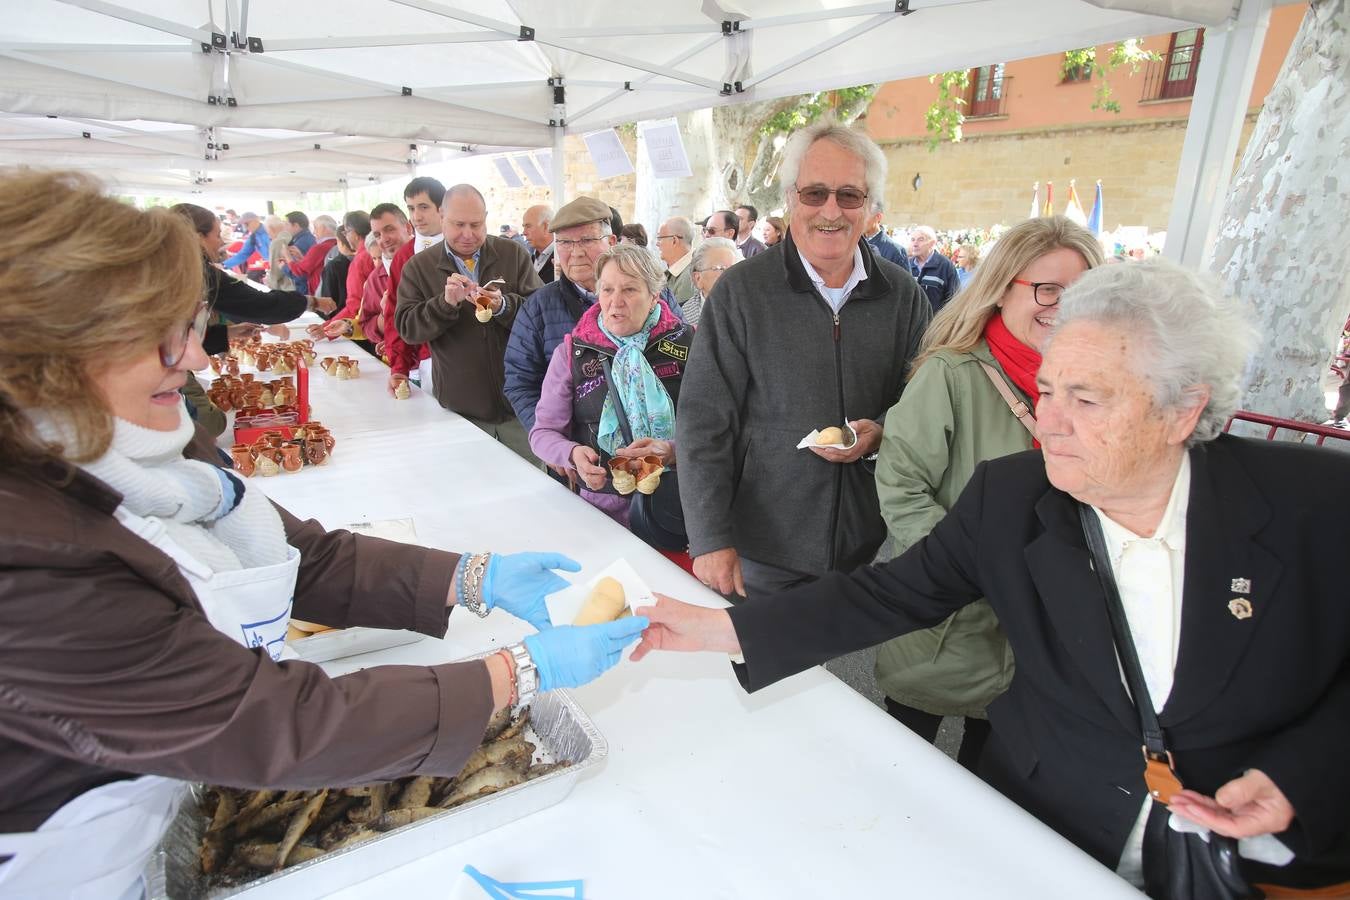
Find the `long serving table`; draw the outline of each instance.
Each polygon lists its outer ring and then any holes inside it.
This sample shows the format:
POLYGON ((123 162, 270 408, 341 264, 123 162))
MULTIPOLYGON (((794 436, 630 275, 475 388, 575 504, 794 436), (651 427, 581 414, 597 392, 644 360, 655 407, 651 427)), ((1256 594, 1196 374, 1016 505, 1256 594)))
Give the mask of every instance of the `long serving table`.
MULTIPOLYGON (((1134 889, 819 667, 751 696, 743 692, 722 655, 659 653, 638 664, 626 662, 573 694, 609 743, 609 760, 554 806, 363 882, 323 885, 323 893, 342 898, 485 896, 466 889, 462 871, 467 864, 501 881, 583 880, 586 900, 642 898, 1025 897, 1138 898, 1134 889)), ((559 550, 583 564, 582 579, 622 556, 655 590, 709 606, 725 605, 723 600, 596 510, 420 391, 402 402, 385 394, 386 372, 356 347, 320 343, 319 356, 346 353, 363 361, 360 379, 340 382, 316 368, 310 380, 313 411, 339 441, 330 464, 291 475, 249 480, 287 508, 333 528, 360 521, 412 518, 420 544, 449 550, 559 550)), ((456 612, 445 637, 326 663, 333 676, 380 664, 435 664, 517 641, 528 628, 501 611, 482 620, 456 612)))

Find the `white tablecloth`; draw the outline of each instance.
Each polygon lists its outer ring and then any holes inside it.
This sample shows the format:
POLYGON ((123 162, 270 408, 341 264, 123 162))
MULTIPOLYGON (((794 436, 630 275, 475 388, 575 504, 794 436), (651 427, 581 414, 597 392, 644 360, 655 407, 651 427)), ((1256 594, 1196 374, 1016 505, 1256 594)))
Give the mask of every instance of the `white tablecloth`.
MULTIPOLYGON (((560 804, 360 884, 326 885, 334 897, 462 897, 461 872, 467 864, 501 881, 584 880, 586 900, 643 898, 1044 897, 1140 897, 1132 888, 819 667, 750 696, 740 688, 724 655, 667 653, 622 665, 574 694, 610 744, 609 760, 560 804)), ((333 527, 359 521, 413 518, 420 543, 448 550, 556 550, 572 556, 592 573, 620 556, 629 560, 654 590, 713 606, 723 601, 626 531, 417 390, 404 402, 386 397, 384 370, 357 349, 339 344, 319 346, 320 356, 344 352, 362 359, 362 378, 340 382, 315 368, 311 377, 313 416, 331 428, 338 442, 330 465, 250 482, 293 511, 333 527)), ((451 616, 448 636, 325 664, 332 675, 380 664, 432 664, 521 639, 527 627, 500 611, 483 620, 459 612, 451 616)))

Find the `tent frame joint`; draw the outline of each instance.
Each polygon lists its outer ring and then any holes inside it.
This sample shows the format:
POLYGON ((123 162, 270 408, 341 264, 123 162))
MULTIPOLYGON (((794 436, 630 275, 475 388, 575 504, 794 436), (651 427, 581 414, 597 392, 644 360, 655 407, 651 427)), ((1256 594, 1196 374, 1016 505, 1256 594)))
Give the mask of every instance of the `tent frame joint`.
POLYGON ((535 29, 532 27, 521 24, 517 41, 520 42, 531 42, 535 40, 535 29))
POLYGON ((907 16, 916 11, 910 8, 909 0, 895 0, 895 12, 903 16, 907 16))

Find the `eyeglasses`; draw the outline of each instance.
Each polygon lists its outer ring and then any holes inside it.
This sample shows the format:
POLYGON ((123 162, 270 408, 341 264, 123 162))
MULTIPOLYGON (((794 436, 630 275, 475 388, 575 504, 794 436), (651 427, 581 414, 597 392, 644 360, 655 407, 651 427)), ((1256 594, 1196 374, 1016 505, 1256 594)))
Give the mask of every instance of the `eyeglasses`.
POLYGON ((703 228, 702 232, 705 237, 713 237, 717 236, 720 230, 727 230, 725 229, 721 229, 710 225, 703 228))
POLYGON ((820 207, 826 204, 830 195, 834 195, 838 206, 842 209, 856 209, 862 207, 868 195, 865 191, 854 187, 843 187, 836 189, 829 189, 820 185, 813 185, 806 188, 795 188, 799 199, 803 204, 813 207, 820 207))
POLYGON ((206 301, 201 301, 193 316, 180 330, 176 329, 160 343, 158 350, 162 365, 166 368, 173 369, 183 358, 189 344, 189 335, 194 332, 200 337, 205 333, 210 317, 210 308, 206 301))
POLYGON ((671 239, 679 239, 679 236, 670 234, 662 235, 658 234, 655 239, 658 243, 664 240, 671 239))
POLYGON ((1042 307, 1050 307, 1059 303, 1065 289, 1064 285, 1053 282, 1034 282, 1013 278, 1012 283, 1033 287, 1033 300, 1042 307))
POLYGON ((717 266, 711 266, 692 270, 697 273, 706 272, 720 272, 728 269, 732 266, 726 265, 719 265, 717 266))
POLYGON ((598 237, 588 237, 572 240, 567 240, 555 238, 555 243, 560 250, 570 250, 581 245, 589 246, 605 240, 604 236, 598 237))

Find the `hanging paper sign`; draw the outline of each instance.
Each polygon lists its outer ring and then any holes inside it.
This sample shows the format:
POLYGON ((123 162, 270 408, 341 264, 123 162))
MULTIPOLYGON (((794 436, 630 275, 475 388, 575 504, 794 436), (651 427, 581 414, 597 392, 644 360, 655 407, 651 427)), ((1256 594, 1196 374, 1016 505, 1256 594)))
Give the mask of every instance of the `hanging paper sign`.
POLYGON ((546 174, 546 177, 551 177, 552 171, 552 150, 548 149, 540 149, 532 152, 533 158, 541 172, 546 174))
POLYGON ((678 124, 674 118, 639 124, 653 176, 659 179, 690 177, 693 173, 683 143, 678 124))
POLYGON ((493 161, 506 184, 511 188, 518 188, 523 187, 523 183, 518 174, 512 165, 510 160, 505 157, 496 157, 493 161))
POLYGON ((612 128, 583 135, 583 139, 597 171, 597 177, 602 180, 617 176, 634 173, 633 165, 624 148, 616 131, 612 128))
POLYGON ((526 152, 512 157, 513 161, 520 171, 531 184, 546 187, 550 184, 547 179, 536 164, 535 160, 526 152))

